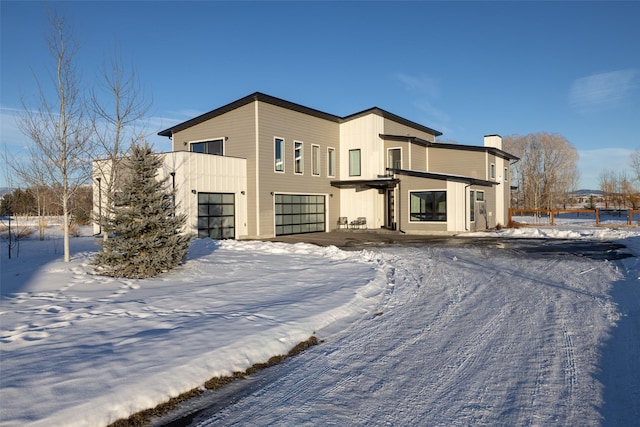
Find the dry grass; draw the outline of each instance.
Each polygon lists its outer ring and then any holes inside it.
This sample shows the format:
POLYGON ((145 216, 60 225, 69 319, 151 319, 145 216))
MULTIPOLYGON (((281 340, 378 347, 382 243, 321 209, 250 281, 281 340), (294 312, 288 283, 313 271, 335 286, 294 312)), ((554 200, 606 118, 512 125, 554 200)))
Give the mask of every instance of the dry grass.
MULTIPOLYGON (((11 231, 12 235, 17 237, 19 239, 25 238, 31 236, 37 230, 33 227, 25 226, 18 226, 16 232, 16 226, 12 226, 11 231)), ((0 235, 4 238, 8 238, 9 229, 7 225, 2 224, 0 227, 0 235)))
MULTIPOLYGON (((218 377, 214 377, 206 381, 204 385, 204 389, 211 390, 218 389, 236 380, 245 378, 261 370, 275 365, 290 357, 295 356, 310 347, 321 343, 314 335, 308 339, 300 343, 293 348, 285 355, 277 355, 272 357, 265 363, 258 363, 249 368, 244 372, 235 372, 230 376, 218 377)), ((141 411, 132 415, 126 419, 122 419, 110 424, 108 427, 137 427, 147 425, 153 417, 157 417, 165 415, 175 409, 182 402, 201 395, 204 391, 200 388, 195 388, 187 392, 172 398, 168 401, 159 405, 154 408, 141 411)))

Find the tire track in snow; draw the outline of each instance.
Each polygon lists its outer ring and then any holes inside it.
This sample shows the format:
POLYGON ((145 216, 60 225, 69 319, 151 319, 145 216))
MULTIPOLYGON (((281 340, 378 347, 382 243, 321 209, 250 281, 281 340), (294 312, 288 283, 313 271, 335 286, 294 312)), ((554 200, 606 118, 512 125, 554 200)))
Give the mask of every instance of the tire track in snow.
POLYGON ((566 401, 572 401, 574 396, 574 389, 578 380, 578 376, 575 358, 575 351, 573 341, 571 335, 564 326, 562 330, 564 341, 565 363, 565 383, 567 387, 566 390, 566 401))
POLYGON ((350 327, 280 368, 281 377, 262 391, 245 397, 205 425, 319 425, 593 425, 598 423, 597 407, 600 403, 596 381, 588 373, 594 358, 585 356, 602 338, 602 328, 584 334, 580 319, 592 319, 597 327, 609 315, 606 297, 608 267, 599 262, 571 256, 528 256, 509 250, 491 250, 475 248, 405 247, 381 250, 390 266, 389 273, 394 292, 380 305, 381 317, 365 316, 350 327))

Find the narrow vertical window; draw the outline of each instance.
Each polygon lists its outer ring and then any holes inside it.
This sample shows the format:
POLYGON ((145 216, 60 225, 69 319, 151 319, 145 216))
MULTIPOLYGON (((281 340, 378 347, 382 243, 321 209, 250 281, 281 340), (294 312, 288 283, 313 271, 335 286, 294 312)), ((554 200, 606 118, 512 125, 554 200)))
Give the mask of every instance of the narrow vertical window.
POLYGON ((475 220, 475 195, 473 190, 471 191, 470 192, 470 196, 469 200, 470 204, 469 209, 469 218, 470 222, 474 222, 475 220))
POLYGON ((276 172, 284 172, 284 140, 280 138, 275 138, 274 157, 275 161, 274 167, 276 172))
POLYGON ((333 177, 335 176, 335 167, 336 169, 335 160, 335 149, 333 148, 328 148, 327 155, 327 165, 328 169, 327 172, 328 176, 333 177))
POLYGON ((354 149, 349 151, 349 176, 361 176, 361 149, 354 149))
POLYGON ((320 174, 320 147, 317 145, 312 145, 312 175, 317 176, 321 175, 320 174))
POLYGON ((294 172, 298 174, 302 174, 303 172, 303 143, 301 142, 295 141, 294 144, 294 172))
POLYGON ((496 168, 494 163, 490 164, 490 177, 491 179, 495 179, 496 173, 496 168))
POLYGON ((506 182, 508 181, 509 169, 510 168, 505 167, 504 170, 504 181, 506 182))

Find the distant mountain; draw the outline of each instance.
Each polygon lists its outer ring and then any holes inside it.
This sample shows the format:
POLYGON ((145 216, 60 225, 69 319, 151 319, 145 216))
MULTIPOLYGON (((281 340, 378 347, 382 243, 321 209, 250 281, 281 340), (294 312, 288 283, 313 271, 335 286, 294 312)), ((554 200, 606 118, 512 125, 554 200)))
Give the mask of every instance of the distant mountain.
POLYGON ((573 194, 578 196, 597 195, 601 195, 603 191, 599 190, 582 189, 574 192, 573 193, 573 194))

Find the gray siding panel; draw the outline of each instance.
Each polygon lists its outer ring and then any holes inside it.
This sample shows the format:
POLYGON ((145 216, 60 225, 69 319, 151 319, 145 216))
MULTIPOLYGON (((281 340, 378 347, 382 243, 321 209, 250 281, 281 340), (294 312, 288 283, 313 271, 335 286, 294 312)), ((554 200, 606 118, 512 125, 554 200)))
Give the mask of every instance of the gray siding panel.
MULTIPOLYGON (((339 145, 339 127, 338 123, 307 115, 266 103, 259 103, 259 148, 260 212, 260 229, 262 235, 274 235, 274 200, 271 193, 306 194, 335 194, 337 197, 329 197, 329 230, 333 220, 337 221, 339 205, 338 189, 331 187, 330 181, 336 179, 327 177, 327 147, 335 147, 337 156, 339 145), (284 138, 285 173, 274 171, 274 140, 275 136, 284 138), (303 174, 294 174, 294 141, 303 142, 303 174), (320 176, 312 176, 312 145, 318 145, 320 149, 320 176)), ((335 166, 339 171, 339 163, 335 166)))
POLYGON ((486 180, 487 178, 487 170, 485 164, 486 153, 482 152, 478 152, 447 149, 432 146, 428 148, 428 171, 430 172, 464 176, 486 180))

